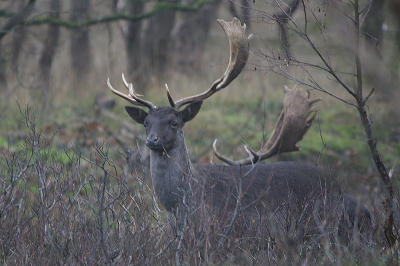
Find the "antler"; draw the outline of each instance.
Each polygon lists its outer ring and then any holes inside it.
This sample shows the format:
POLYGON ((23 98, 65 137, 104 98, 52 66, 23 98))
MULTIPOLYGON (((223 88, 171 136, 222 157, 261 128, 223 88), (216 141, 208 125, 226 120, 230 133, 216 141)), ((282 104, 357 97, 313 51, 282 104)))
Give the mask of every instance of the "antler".
POLYGON ((217 20, 221 26, 224 30, 229 40, 230 48, 230 58, 228 66, 224 74, 220 78, 216 80, 210 88, 206 91, 200 94, 184 98, 174 102, 167 87, 167 95, 172 107, 178 109, 184 105, 197 101, 206 99, 215 93, 224 88, 229 84, 240 74, 244 67, 247 61, 249 54, 249 41, 253 34, 250 34, 247 38, 245 34, 246 24, 241 25, 240 19, 234 18, 231 22, 227 22, 223 20, 219 19, 217 20))
POLYGON ((222 161, 230 165, 243 165, 257 163, 257 162, 271 157, 279 153, 297 151, 301 148, 299 142, 303 137, 311 125, 314 118, 315 118, 317 111, 316 107, 311 105, 321 100, 320 98, 309 100, 309 93, 297 88, 290 89, 285 86, 285 93, 286 91, 283 110, 280 115, 274 131, 267 143, 265 144, 260 152, 256 152, 245 145, 245 150, 250 154, 250 158, 237 161, 233 161, 223 156, 217 151, 216 146, 217 139, 215 140, 213 145, 214 155, 222 161))
POLYGON ((113 93, 122 98, 123 98, 131 103, 135 105, 142 106, 144 106, 150 109, 151 109, 155 108, 155 104, 154 106, 150 101, 146 101, 140 98, 142 95, 137 94, 134 89, 132 83, 127 84, 129 83, 125 80, 124 74, 122 72, 122 79, 125 86, 128 90, 130 94, 125 94, 113 88, 110 83, 109 78, 107 80, 107 84, 109 88, 113 93))

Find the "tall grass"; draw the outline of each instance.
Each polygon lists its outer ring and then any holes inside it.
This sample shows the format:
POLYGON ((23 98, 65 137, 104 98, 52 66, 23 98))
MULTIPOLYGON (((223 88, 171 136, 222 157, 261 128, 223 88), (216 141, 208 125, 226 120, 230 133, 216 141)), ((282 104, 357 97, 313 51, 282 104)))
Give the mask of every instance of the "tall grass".
POLYGON ((345 265, 354 264, 365 265, 390 263, 397 254, 389 252, 381 235, 382 206, 375 204, 372 210, 374 226, 368 233, 368 242, 364 239, 366 234, 355 234, 349 238, 349 245, 329 236, 322 223, 318 237, 311 237, 303 241, 293 241, 293 237, 280 230, 280 226, 267 226, 255 223, 245 231, 238 220, 229 234, 216 217, 200 216, 200 220, 189 219, 184 231, 178 231, 174 221, 158 204, 150 182, 140 149, 134 150, 120 148, 118 152, 111 152, 109 144, 96 142, 89 146, 77 145, 71 147, 63 146, 56 150, 52 149, 53 135, 47 136, 36 124, 34 111, 28 107, 20 110, 23 123, 22 141, 14 148, 1 148, 0 161, 0 254, 1 262, 7 265, 55 265, 60 264, 95 265, 169 265, 173 264, 194 265, 214 264, 241 265, 291 264, 296 265, 345 265))

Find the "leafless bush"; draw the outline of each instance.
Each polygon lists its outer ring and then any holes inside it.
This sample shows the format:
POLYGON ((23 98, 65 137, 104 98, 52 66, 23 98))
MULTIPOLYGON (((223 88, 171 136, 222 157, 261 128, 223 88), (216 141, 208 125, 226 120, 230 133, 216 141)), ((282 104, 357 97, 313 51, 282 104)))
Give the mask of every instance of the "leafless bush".
MULTIPOLYGON (((266 215, 255 212, 251 218, 243 210, 247 207, 239 201, 234 213, 226 213, 222 210, 215 216, 203 205, 188 216, 184 225, 176 225, 173 217, 165 217, 166 211, 160 209, 142 166, 130 163, 131 150, 123 150, 117 154, 103 143, 97 143, 90 148, 54 149, 51 138, 47 137, 36 127, 34 114, 29 107, 22 111, 26 137, 21 144, 1 151, 0 164, 0 179, 1 185, 0 208, 1 214, 0 225, 1 261, 10 265, 98 264, 103 265, 169 265, 173 264, 196 265, 225 263, 238 265, 287 263, 296 265, 303 264, 320 265, 350 263, 366 264, 383 260, 390 262, 391 253, 386 253, 384 239, 380 227, 385 219, 383 207, 378 204, 374 205, 373 214, 374 228, 366 233, 352 232, 346 244, 337 236, 340 218, 327 202, 311 199, 302 203, 305 222, 317 223, 317 230, 305 236, 298 237, 303 231, 293 230, 299 221, 293 220, 288 211, 284 217, 279 210, 266 215), (322 220, 318 214, 325 212, 322 220)), ((289 202, 281 205, 289 209, 295 206, 289 202)), ((240 180, 236 192, 240 196, 240 180)), ((256 204, 247 208, 258 209, 256 204)))
MULTIPOLYGON (((202 204, 198 210, 191 213, 184 224, 178 225, 177 235, 182 236, 177 247, 176 264, 191 265, 226 263, 240 265, 258 264, 265 265, 276 264, 284 262, 295 265, 320 265, 340 263, 339 261, 353 261, 362 264, 364 260, 369 261, 377 255, 374 243, 378 238, 372 239, 371 236, 373 229, 369 219, 359 215, 346 227, 342 219, 350 219, 340 209, 342 205, 338 197, 330 200, 320 195, 316 198, 310 195, 302 204, 300 211, 295 200, 282 203, 275 211, 267 214, 262 213, 263 208, 256 204, 249 206, 240 203, 240 196, 234 214, 222 211, 218 212, 207 209, 209 206, 202 204), (363 226, 353 228, 353 224, 357 224, 359 218, 363 226), (302 213, 300 220, 296 219, 295 213, 302 213), (247 208, 252 208, 251 212, 247 208)), ((231 192, 240 194, 241 188, 238 181, 237 192, 231 192)), ((324 190, 319 192, 325 194, 324 190)), ((358 209, 357 213, 361 213, 358 209)))
POLYGON ((46 139, 36 127, 32 109, 28 108, 22 112, 28 135, 19 147, 2 150, 1 193, 0 203, 1 217, 1 249, 2 261, 17 265, 32 264, 53 265, 58 263, 65 264, 93 264, 128 263, 143 265, 155 260, 168 239, 154 195, 135 168, 127 164, 129 158, 126 156, 125 165, 114 162, 109 156, 107 148, 100 144, 94 145, 87 158, 78 149, 54 151, 50 145, 52 139, 46 139))

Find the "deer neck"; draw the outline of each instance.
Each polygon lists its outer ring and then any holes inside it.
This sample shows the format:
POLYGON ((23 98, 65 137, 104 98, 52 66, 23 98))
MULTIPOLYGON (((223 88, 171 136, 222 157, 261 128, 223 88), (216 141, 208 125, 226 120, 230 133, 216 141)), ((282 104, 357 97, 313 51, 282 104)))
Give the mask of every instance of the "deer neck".
POLYGON ((161 203, 169 212, 175 212, 175 211, 180 203, 184 202, 191 190, 190 180, 194 180, 193 168, 188 155, 184 137, 184 133, 182 130, 178 135, 176 146, 172 149, 168 151, 157 151, 151 150, 150 155, 150 171, 155 192, 161 203))

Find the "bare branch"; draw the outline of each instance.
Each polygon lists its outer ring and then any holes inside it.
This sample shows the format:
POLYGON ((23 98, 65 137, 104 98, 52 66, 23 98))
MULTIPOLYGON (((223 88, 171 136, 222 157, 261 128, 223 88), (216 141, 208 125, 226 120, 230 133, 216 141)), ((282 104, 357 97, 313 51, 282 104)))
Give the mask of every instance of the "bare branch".
MULTIPOLYGON (((23 23, 26 18, 34 11, 34 5, 36 1, 37 0, 30 0, 27 6, 17 13, 12 16, 8 21, 4 27, 0 30, 0 40, 9 32, 15 27, 23 23)), ((8 12, 7 15, 11 15, 8 12)))
MULTIPOLYGON (((27 7, 20 12, 14 15, 0 32, 0 40, 13 28, 19 25, 32 26, 46 24, 63 27, 70 29, 85 27, 105 23, 115 22, 121 20, 138 21, 150 18, 151 17, 164 10, 173 10, 185 12, 198 12, 205 4, 209 4, 210 0, 199 0, 191 4, 182 4, 159 1, 152 10, 142 14, 131 15, 125 14, 120 14, 98 18, 77 22, 49 17, 45 17, 28 20, 26 19, 34 9, 33 8, 35 0, 31 0, 27 7)), ((13 13, 5 10, 1 11, 0 16, 9 16, 13 13)))

